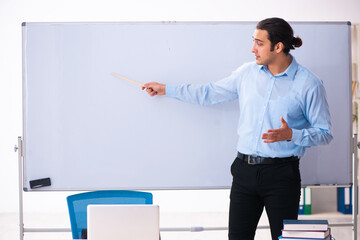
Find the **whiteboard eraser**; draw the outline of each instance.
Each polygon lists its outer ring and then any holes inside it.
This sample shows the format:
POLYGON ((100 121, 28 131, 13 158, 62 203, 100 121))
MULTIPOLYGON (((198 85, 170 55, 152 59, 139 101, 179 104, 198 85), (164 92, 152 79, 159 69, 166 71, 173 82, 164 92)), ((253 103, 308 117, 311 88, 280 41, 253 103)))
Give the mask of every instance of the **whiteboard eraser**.
POLYGON ((30 183, 30 188, 33 189, 42 187, 51 186, 51 182, 50 178, 42 178, 44 179, 31 180, 30 183))

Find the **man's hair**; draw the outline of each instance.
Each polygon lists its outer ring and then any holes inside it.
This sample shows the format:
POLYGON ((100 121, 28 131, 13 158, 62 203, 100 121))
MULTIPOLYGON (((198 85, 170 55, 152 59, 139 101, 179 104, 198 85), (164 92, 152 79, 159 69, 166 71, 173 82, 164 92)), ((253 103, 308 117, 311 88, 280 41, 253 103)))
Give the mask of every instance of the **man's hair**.
POLYGON ((261 21, 257 24, 256 29, 262 30, 266 30, 268 33, 268 39, 270 40, 271 44, 271 51, 273 51, 274 47, 277 43, 282 42, 284 45, 283 53, 288 54, 291 49, 295 49, 294 47, 299 48, 302 44, 302 40, 299 36, 295 37, 293 35, 293 30, 291 26, 284 20, 280 18, 268 18, 261 21))

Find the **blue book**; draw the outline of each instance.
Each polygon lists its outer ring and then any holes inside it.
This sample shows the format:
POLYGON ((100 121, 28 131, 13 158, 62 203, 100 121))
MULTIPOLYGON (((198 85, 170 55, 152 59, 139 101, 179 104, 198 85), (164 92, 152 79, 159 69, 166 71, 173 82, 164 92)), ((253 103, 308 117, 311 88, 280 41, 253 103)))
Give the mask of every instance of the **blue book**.
POLYGON ((299 208, 298 213, 299 215, 303 215, 305 213, 304 210, 305 209, 304 206, 304 200, 305 196, 304 191, 305 188, 301 188, 301 192, 299 204, 299 208))
POLYGON ((281 236, 277 239, 292 240, 331 240, 331 235, 328 236, 328 237, 320 239, 318 238, 314 239, 316 238, 286 238, 281 236))
POLYGON ((338 205, 337 207, 338 211, 343 213, 344 214, 352 214, 352 187, 338 187, 337 190, 338 205))
POLYGON ((326 220, 283 220, 283 230, 295 230, 314 231, 326 231, 328 228, 328 221, 326 220))

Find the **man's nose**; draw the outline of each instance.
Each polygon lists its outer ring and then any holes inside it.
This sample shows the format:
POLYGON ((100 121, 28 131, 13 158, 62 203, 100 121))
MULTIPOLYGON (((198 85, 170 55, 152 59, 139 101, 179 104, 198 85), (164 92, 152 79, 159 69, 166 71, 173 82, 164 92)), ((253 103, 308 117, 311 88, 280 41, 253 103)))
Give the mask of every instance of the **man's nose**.
POLYGON ((254 44, 251 49, 251 52, 254 53, 256 52, 255 44, 254 44))

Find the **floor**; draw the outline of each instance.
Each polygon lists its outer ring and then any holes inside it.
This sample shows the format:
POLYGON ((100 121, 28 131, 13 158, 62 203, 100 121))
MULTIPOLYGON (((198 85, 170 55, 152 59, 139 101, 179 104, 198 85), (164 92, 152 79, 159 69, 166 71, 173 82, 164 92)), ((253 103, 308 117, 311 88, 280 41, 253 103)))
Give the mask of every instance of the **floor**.
MULTIPOLYGON (((227 227, 227 212, 212 212, 212 213, 199 212, 197 213, 161 213, 160 218, 160 228, 187 228, 199 226, 211 228, 214 227, 227 227)), ((24 222, 25 228, 69 228, 70 225, 67 213, 54 213, 50 214, 28 213, 24 215, 24 222)), ((227 240, 227 230, 209 230, 211 231, 193 232, 161 232, 162 240, 227 240)), ((19 222, 17 213, 0 213, 0 240, 20 239, 18 226, 19 222)), ((50 233, 40 232, 25 232, 24 240, 52 240, 71 239, 71 232, 54 232, 50 233)), ((345 215, 335 212, 333 213, 325 213, 302 216, 299 218, 322 219, 328 219, 330 224, 337 223, 351 222, 351 215, 345 215)), ((346 227, 332 227, 331 230, 334 237, 338 240, 352 240, 352 226, 346 227)), ((258 229, 255 240, 270 240, 270 236, 269 229, 258 229)), ((259 226, 266 226, 268 223, 266 215, 264 213, 260 220, 259 226)))

